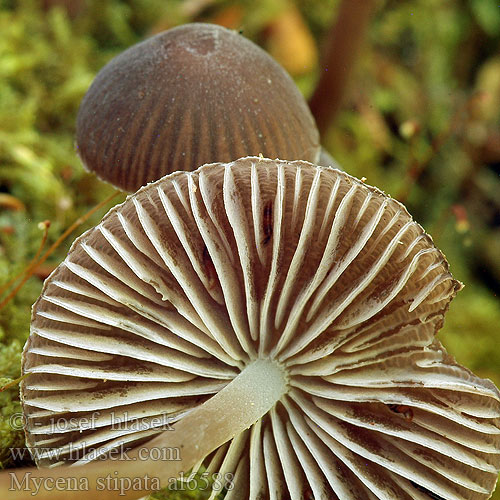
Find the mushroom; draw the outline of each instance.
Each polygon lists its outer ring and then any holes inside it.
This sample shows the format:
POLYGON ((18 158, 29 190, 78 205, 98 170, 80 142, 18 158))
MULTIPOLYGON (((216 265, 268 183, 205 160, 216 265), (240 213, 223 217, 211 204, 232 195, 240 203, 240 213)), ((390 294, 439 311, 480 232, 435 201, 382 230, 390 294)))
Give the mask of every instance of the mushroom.
POLYGON ((285 70, 260 48, 237 33, 217 25, 194 23, 170 29, 130 48, 113 59, 100 71, 83 99, 78 113, 76 137, 77 151, 85 167, 103 179, 124 190, 132 191, 173 171, 192 170, 205 163, 234 160, 242 156, 261 154, 269 158, 300 159, 316 162, 320 153, 319 134, 306 102, 285 70))
MULTIPOLYGON (((75 241, 65 261, 51 275, 33 309, 31 333, 24 350, 21 396, 26 419, 27 443, 39 465, 88 464, 69 468, 71 475, 107 470, 105 461, 94 467, 88 463, 124 446, 143 459, 135 462, 110 462, 116 474, 155 475, 164 480, 191 469, 217 477, 211 498, 227 485, 226 499, 433 499, 476 500, 488 498, 494 488, 500 464, 500 394, 497 388, 456 363, 435 337, 450 301, 462 285, 451 276, 444 256, 399 202, 341 171, 300 161, 286 161, 247 157, 230 163, 206 165, 193 172, 176 172, 142 188, 106 215, 100 224, 75 241), (174 455, 159 461, 139 451, 171 450, 174 455)), ((63 492, 67 499, 79 492, 63 492)))

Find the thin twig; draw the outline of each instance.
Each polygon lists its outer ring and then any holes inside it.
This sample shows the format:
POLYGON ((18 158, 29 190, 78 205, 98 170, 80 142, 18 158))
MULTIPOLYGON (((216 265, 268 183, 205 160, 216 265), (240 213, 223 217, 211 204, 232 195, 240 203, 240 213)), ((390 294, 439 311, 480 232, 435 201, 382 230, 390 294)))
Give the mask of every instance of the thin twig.
POLYGON ((2 392, 16 385, 17 385, 24 379, 32 373, 25 373, 25 374, 13 380, 0 388, 0 392, 2 392))
POLYGON ((26 273, 30 271, 32 267, 36 266, 40 255, 45 245, 48 235, 48 231, 50 227, 50 221, 46 219, 46 221, 39 223, 38 227, 43 230, 43 235, 38 249, 35 255, 27 266, 19 273, 6 282, 0 289, 0 294, 2 294, 16 281, 22 276, 26 273))
POLYGON ((86 221, 98 210, 108 203, 121 192, 117 191, 98 204, 83 216, 79 218, 65 230, 63 234, 58 238, 39 260, 32 262, 25 271, 24 277, 5 299, 0 302, 0 310, 5 307, 10 300, 14 297, 39 266, 43 264, 47 259, 75 229, 86 221))
POLYGON ((452 116, 446 128, 437 135, 431 142, 429 150, 425 158, 421 161, 416 160, 412 154, 409 164, 399 192, 396 197, 401 203, 405 204, 410 194, 412 189, 431 162, 450 138, 456 131, 461 123, 460 117, 468 105, 469 99, 465 104, 459 107, 452 116))

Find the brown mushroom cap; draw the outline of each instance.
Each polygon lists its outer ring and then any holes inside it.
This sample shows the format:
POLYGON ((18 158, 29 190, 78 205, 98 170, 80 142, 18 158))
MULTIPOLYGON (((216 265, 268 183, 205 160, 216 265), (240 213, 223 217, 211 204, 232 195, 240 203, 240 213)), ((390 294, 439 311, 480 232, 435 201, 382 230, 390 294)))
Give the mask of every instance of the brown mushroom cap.
POLYGON ((130 48, 115 58, 100 71, 81 103, 77 119, 76 143, 78 153, 84 165, 103 179, 127 191, 134 191, 147 183, 175 170, 193 170, 203 163, 234 160, 245 155, 263 155, 270 158, 299 159, 316 162, 319 155, 319 134, 306 102, 285 70, 264 51, 238 33, 216 25, 193 23, 170 29, 130 48))
MULTIPOLYGON (((167 422, 176 429, 236 384, 246 373, 243 389, 259 393, 276 383, 277 396, 257 420, 199 456, 196 467, 206 466, 209 472, 233 475, 226 499, 243 498, 300 499, 312 494, 315 499, 479 500, 490 497, 500 466, 500 394, 494 385, 457 364, 435 337, 451 300, 461 285, 451 277, 445 258, 401 204, 344 172, 299 161, 291 162, 253 158, 172 174, 139 190, 74 243, 66 259, 48 279, 34 308, 31 334, 24 351, 23 372, 31 374, 22 382, 22 401, 27 420, 27 442, 39 465, 89 461, 96 446, 104 454, 122 445, 135 447, 153 438, 175 439, 177 432, 161 432, 167 422), (113 418, 127 423, 113 427, 113 418)), ((189 427, 188 439, 203 441, 226 425, 226 411, 220 409, 218 417, 189 427)), ((246 394, 227 408, 227 413, 250 412, 253 399, 246 394)))

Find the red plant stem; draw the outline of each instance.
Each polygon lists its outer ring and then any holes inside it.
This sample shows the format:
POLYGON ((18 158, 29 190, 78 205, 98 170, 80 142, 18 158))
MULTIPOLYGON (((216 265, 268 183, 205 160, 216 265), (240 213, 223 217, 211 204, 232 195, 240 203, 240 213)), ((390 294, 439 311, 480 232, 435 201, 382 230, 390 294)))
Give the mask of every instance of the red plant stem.
POLYGON ((27 373, 13 380, 5 385, 0 387, 0 392, 2 392, 16 385, 17 385, 24 379, 31 374, 29 373, 27 373))
POLYGON ((396 196, 397 200, 404 204, 406 203, 413 187, 434 158, 451 137, 455 134, 460 123, 459 119, 464 110, 461 106, 452 116, 445 130, 439 133, 431 142, 429 151, 425 158, 420 162, 412 156, 410 159, 410 163, 398 194, 396 196))
POLYGON ((352 68, 359 49, 364 39, 367 26, 373 12, 375 4, 374 0, 342 0, 335 23, 331 27, 321 65, 322 72, 314 93, 309 102, 310 108, 322 137, 334 119, 340 107, 352 68))
MULTIPOLYGON (((48 235, 48 231, 50 227, 50 221, 46 220, 46 221, 40 223, 38 227, 41 227, 44 232, 38 249, 35 255, 28 266, 20 273, 14 276, 1 287, 0 288, 0 293, 4 292, 16 281, 24 274, 28 272, 35 265, 36 265, 40 255, 45 245, 48 235)), ((0 305, 0 310, 2 307, 0 305)))
POLYGON ((16 295, 29 278, 31 277, 38 267, 44 263, 47 259, 74 230, 88 219, 98 210, 109 202, 121 192, 117 191, 98 204, 68 227, 64 232, 52 245, 44 254, 42 257, 37 260, 37 257, 40 253, 44 245, 46 237, 46 232, 45 234, 38 252, 34 259, 33 259, 24 272, 24 275, 22 279, 18 284, 0 303, 0 310, 4 308, 16 295))
POLYGON ((419 163, 414 157, 411 161, 407 170, 403 185, 396 197, 397 200, 404 204, 406 203, 412 188, 417 182, 420 177, 433 159, 439 152, 443 146, 453 133, 454 129, 452 122, 448 128, 434 139, 431 144, 430 151, 425 159, 419 163))

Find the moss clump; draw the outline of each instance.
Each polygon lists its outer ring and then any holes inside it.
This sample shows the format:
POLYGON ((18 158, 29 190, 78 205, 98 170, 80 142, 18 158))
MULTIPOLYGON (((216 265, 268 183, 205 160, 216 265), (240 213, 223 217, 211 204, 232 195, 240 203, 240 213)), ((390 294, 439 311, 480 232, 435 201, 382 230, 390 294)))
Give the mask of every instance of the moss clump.
MULTIPOLYGON (((23 465, 27 465, 32 463, 30 456, 24 446, 24 441, 23 421, 21 405, 19 400, 17 383, 11 386, 0 393, 0 468, 5 468, 23 465)), ((0 345, 0 387, 2 388, 14 382, 19 377, 21 354, 21 344, 17 341, 13 341, 7 345, 0 345)))

